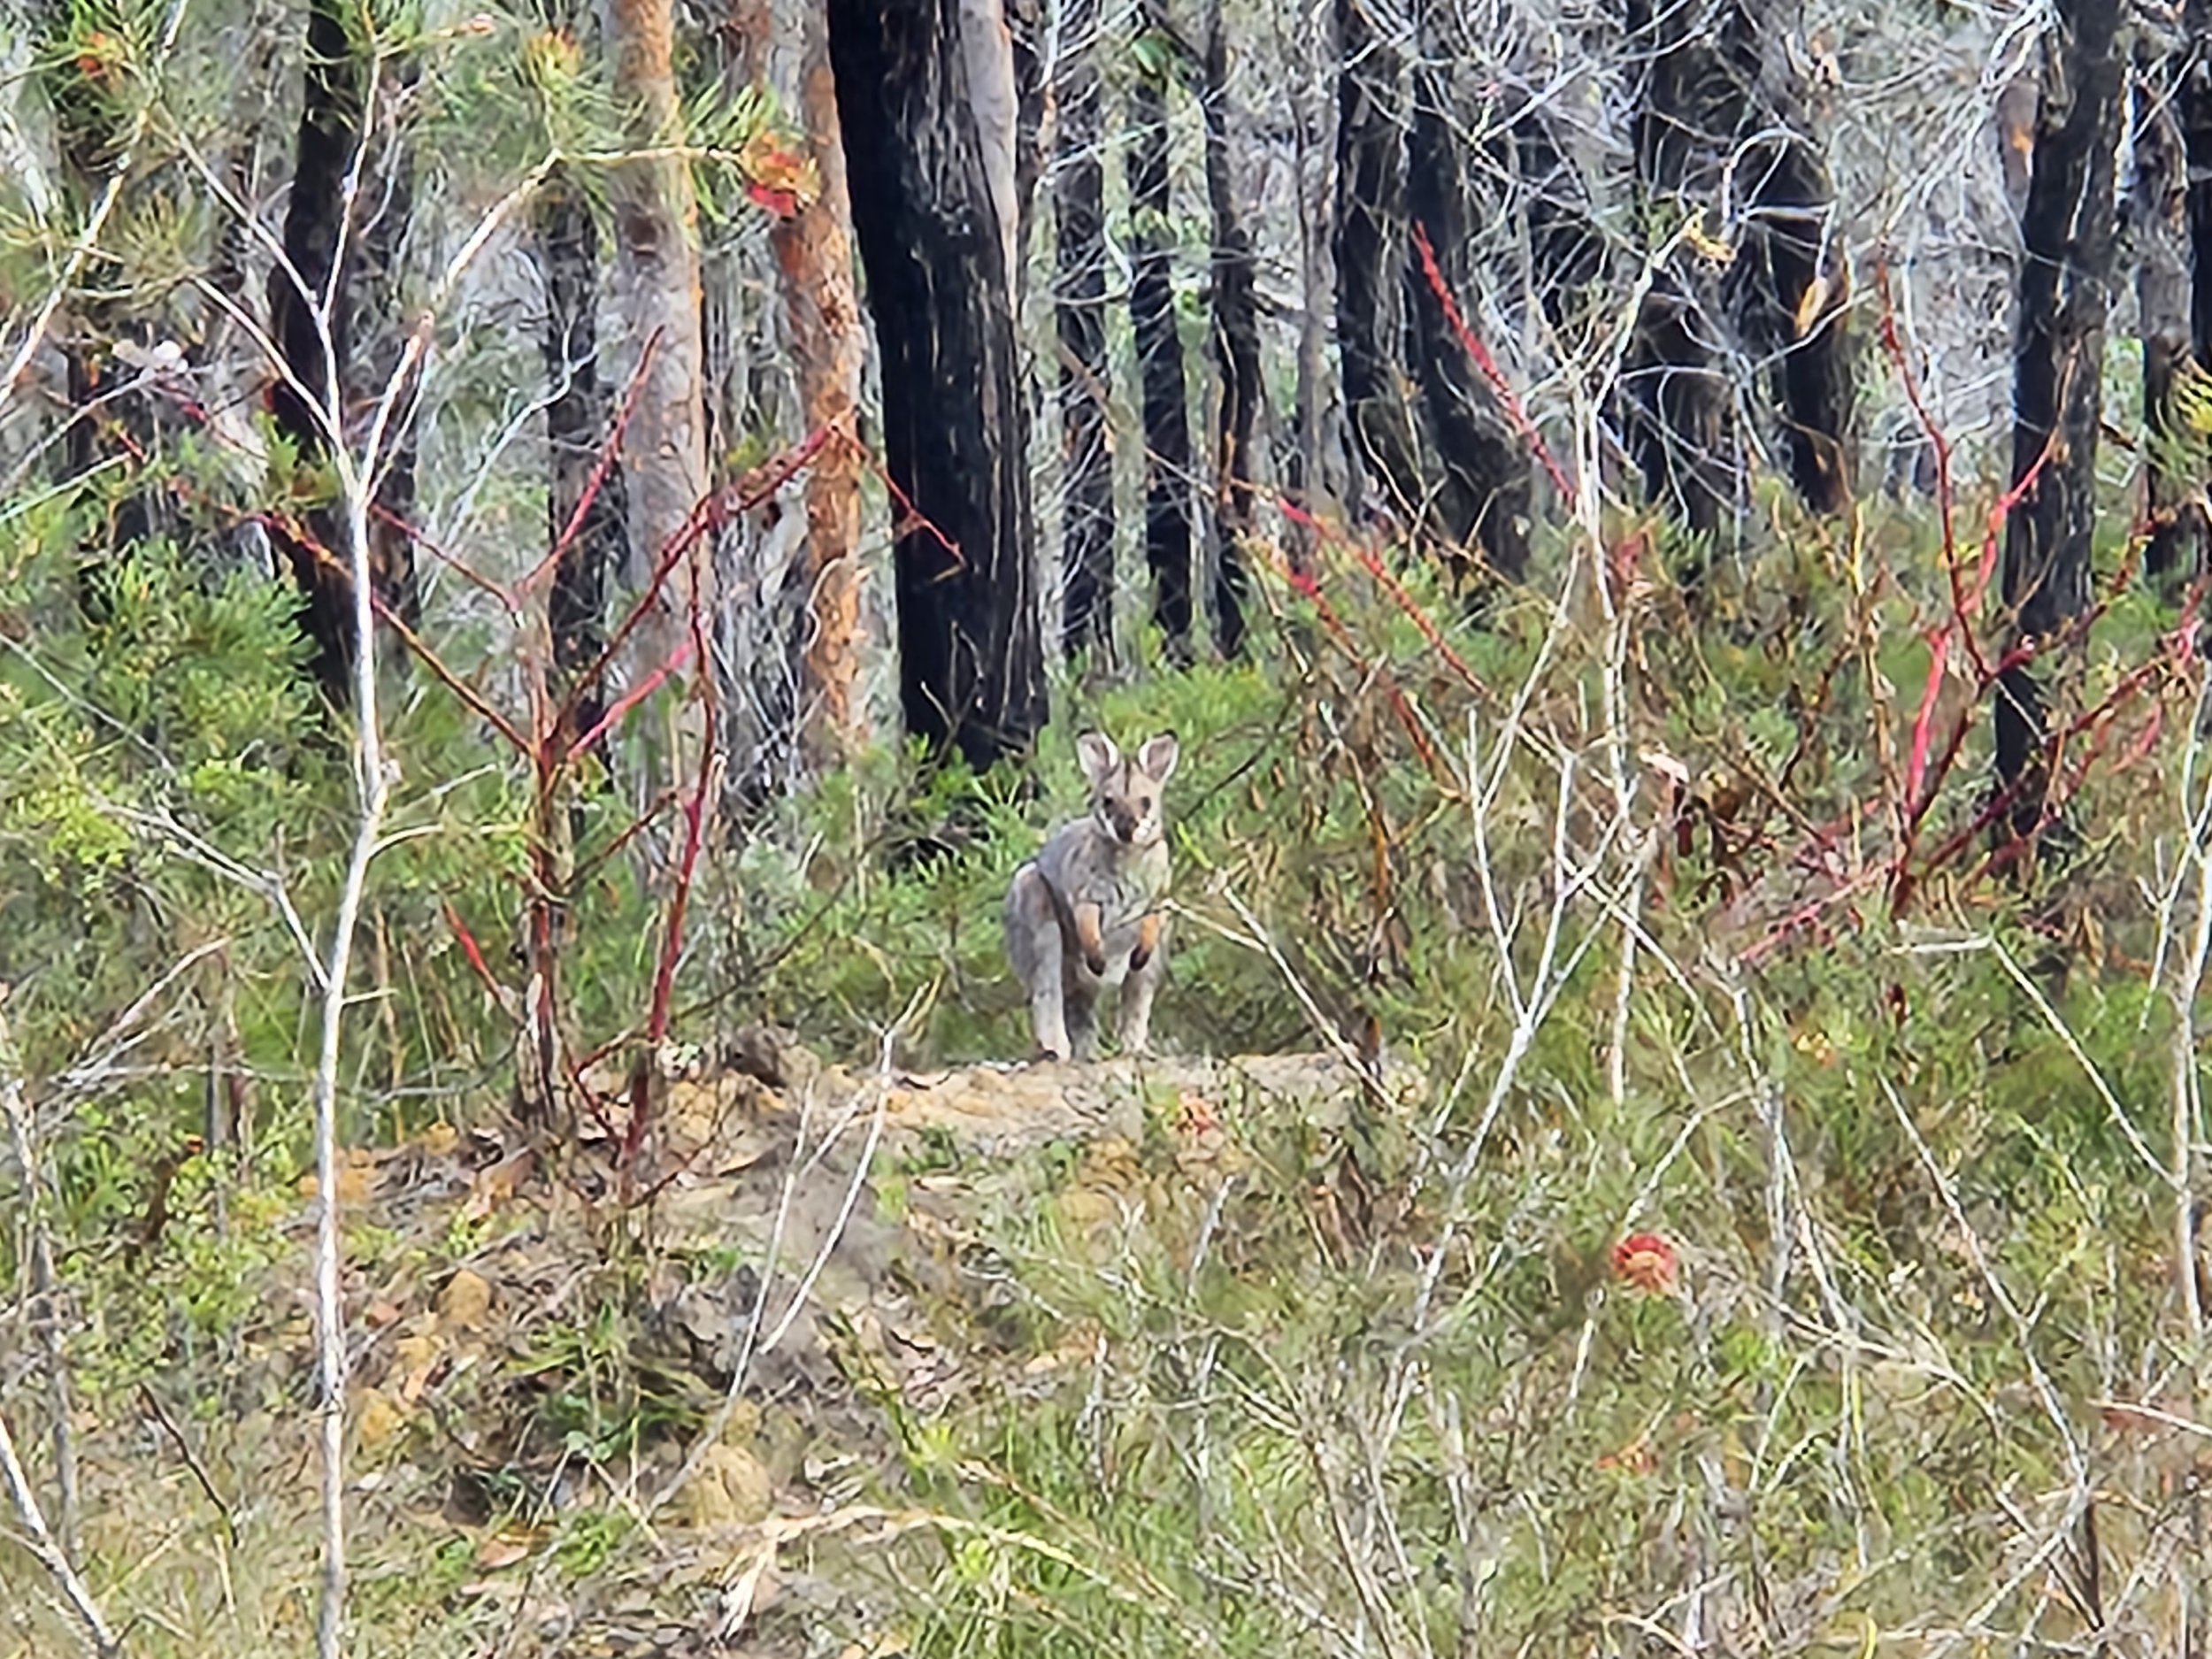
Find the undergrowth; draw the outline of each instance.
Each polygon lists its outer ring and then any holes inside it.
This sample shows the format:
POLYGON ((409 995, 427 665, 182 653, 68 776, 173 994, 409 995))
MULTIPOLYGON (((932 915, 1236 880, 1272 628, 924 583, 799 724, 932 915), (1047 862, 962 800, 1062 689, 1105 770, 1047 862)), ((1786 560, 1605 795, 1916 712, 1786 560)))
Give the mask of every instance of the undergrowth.
MULTIPOLYGON (((931 1409, 880 1402, 889 1451, 860 1488, 910 1523, 834 1563, 863 1594, 840 1636, 929 1655, 1943 1650, 1966 1628, 2032 1647, 2174 1631, 2198 1587, 2196 1466, 2197 1395, 2196 1262, 2181 1260, 2197 1059, 2171 991, 2188 958, 2202 770, 2193 677, 2139 679, 2172 618, 2147 600, 2115 603, 2071 681, 2116 734, 2082 749, 2070 857, 2029 886, 1986 861, 1984 714, 1927 667, 1949 598, 1916 518, 1873 514, 1855 530, 1796 522, 1778 508, 1768 550, 1684 592, 1632 526, 1606 554, 1608 589, 1563 546, 1539 582, 1470 611, 1423 572, 1328 542, 1316 590, 1271 581, 1274 617, 1245 661, 1060 686, 1033 778, 933 772, 887 747, 732 832, 680 970, 676 1038, 703 1048, 758 1019, 864 1069, 894 1024, 904 1064, 1013 1058, 1028 1046, 997 923, 1011 870, 1079 799, 1073 733, 1178 732, 1174 960, 1156 1029, 1171 1052, 1224 1055, 1368 1042, 1404 1070, 1325 1124, 1256 1096, 1159 1102, 1112 1210, 1065 1202, 1096 1182, 1085 1150, 1061 1148, 1007 1197, 952 1147, 884 1178, 887 1192, 979 1178, 963 1268, 995 1302, 944 1310, 972 1376, 931 1409), (1225 1138, 1194 1157, 1183 1121, 1202 1107, 1225 1138)), ((31 551, 5 568, 0 610, 39 626, 0 634, 0 883, 17 1060, 37 1090, 87 1421, 121 1420, 140 1388, 189 1376, 216 1486, 258 1490, 303 1446, 303 1320, 269 1289, 299 1243, 303 975, 293 919, 322 913, 342 848, 342 772, 299 697, 287 620, 258 584, 192 569, 158 545, 134 554, 92 616, 31 551)), ((373 901, 373 974, 346 1072, 354 1133, 382 1142, 498 1120, 513 1033, 498 1000, 528 861, 525 779, 436 685, 415 683, 392 733, 403 782, 373 901)), ((503 1443, 596 1470, 697 1432, 714 1394, 667 1384, 632 1324, 659 1292, 630 1267, 493 1361, 536 1414, 503 1443)), ((191 1494, 96 1480, 96 1579, 144 1617, 143 1652, 273 1651, 296 1633, 306 1565, 282 1501, 240 1504, 234 1545, 261 1585, 212 1594, 130 1557, 191 1494)), ((468 1587, 488 1568, 365 1491, 364 1652, 467 1651, 493 1624, 468 1587)), ((628 862, 611 859, 572 895, 565 970, 580 1033, 634 1031, 649 996, 660 914, 628 862)), ((665 1542, 610 1499, 557 1518, 461 1424, 492 1517, 545 1525, 554 1576, 646 1573, 665 1542)), ((374 1240, 376 1281, 449 1271, 486 1240, 374 1240)), ((619 803, 584 794, 581 841, 614 833, 619 803)))

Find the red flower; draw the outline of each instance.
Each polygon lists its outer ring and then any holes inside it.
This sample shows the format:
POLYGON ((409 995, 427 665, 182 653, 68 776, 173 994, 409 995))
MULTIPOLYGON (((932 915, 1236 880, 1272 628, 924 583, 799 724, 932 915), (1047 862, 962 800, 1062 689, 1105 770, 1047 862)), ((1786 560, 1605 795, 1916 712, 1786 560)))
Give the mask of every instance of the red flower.
POLYGON ((757 181, 749 181, 746 187, 746 194, 754 204, 778 219, 788 219, 795 216, 800 210, 800 204, 796 192, 779 188, 757 181))
POLYGON ((1614 1248, 1610 1260, 1615 1274, 1632 1287, 1645 1293, 1657 1294, 1671 1291, 1678 1279, 1679 1262, 1675 1248, 1664 1238, 1654 1233, 1636 1233, 1623 1239, 1614 1248))

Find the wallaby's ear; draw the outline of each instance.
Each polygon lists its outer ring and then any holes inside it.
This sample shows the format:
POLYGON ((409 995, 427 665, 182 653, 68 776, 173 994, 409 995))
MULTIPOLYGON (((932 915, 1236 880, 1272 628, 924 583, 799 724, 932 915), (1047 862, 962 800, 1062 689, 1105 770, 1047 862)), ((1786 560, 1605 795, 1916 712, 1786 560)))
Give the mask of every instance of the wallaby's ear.
POLYGON ((1084 733, 1077 738, 1078 757, 1085 777, 1094 787, 1099 787, 1119 767, 1121 759, 1118 749, 1110 738, 1100 733, 1084 733))
POLYGON ((1139 764, 1156 782, 1164 783, 1175 769, 1179 758, 1179 742, 1175 733, 1166 733, 1148 740, 1139 751, 1139 764))

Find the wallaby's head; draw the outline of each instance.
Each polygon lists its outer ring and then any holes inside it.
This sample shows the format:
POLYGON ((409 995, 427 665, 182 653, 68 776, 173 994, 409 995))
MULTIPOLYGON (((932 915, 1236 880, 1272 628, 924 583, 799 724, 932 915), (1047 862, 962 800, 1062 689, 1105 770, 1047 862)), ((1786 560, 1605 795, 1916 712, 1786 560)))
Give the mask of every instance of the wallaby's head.
POLYGON ((1133 758, 1125 758, 1112 741, 1102 733, 1085 733, 1077 741, 1079 758, 1092 791, 1092 814, 1099 827, 1125 845, 1141 847, 1160 841, 1164 831, 1162 800, 1164 786, 1179 759, 1179 746, 1174 733, 1163 733, 1146 741, 1133 758))

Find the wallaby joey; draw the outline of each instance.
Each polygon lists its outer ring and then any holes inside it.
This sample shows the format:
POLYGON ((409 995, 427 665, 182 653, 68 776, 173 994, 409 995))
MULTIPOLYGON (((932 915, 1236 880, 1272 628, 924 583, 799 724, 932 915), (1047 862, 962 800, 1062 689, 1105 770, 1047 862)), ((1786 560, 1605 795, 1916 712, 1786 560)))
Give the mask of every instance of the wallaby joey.
POLYGON ((1093 732, 1078 737, 1078 754, 1093 795, 1090 813, 1056 830, 1037 856, 1017 871, 1004 908, 1010 964, 1028 994, 1036 1047, 1043 1057, 1090 1059, 1096 1048, 1098 1001, 1102 989, 1118 986, 1118 1033, 1124 1052, 1141 1055, 1148 1044, 1151 1008, 1167 962, 1167 924, 1160 904, 1171 878, 1161 797, 1179 758, 1178 739, 1171 733, 1156 736, 1126 760, 1109 737, 1093 732))

